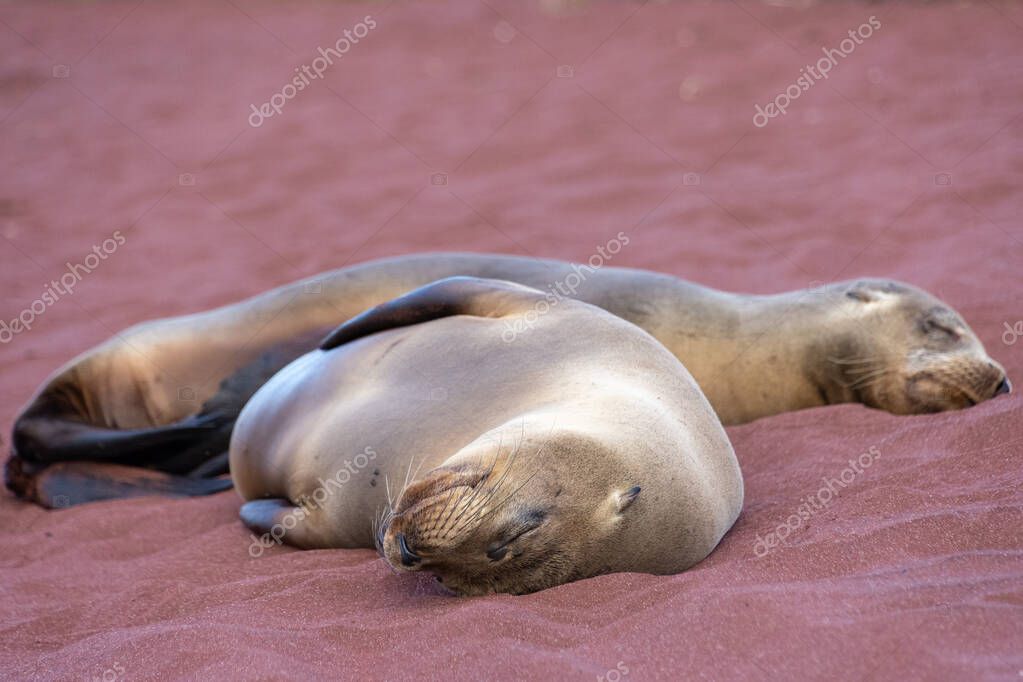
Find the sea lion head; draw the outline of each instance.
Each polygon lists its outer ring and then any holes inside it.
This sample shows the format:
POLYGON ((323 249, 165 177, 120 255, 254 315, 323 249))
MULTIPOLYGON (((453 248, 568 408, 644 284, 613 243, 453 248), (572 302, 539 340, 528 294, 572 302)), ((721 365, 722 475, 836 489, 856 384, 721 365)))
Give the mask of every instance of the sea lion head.
POLYGON ((981 342, 958 313, 930 294, 909 285, 888 280, 864 279, 839 285, 843 298, 837 305, 851 324, 841 324, 842 334, 826 351, 838 382, 857 401, 898 414, 918 414, 965 408, 1012 390, 1003 366, 988 356, 981 342))
POLYGON ((377 547, 386 562, 399 571, 431 571, 445 588, 459 595, 478 595, 498 592, 522 594, 602 573, 616 532, 622 532, 628 509, 640 494, 640 487, 625 483, 613 484, 614 476, 598 463, 584 471, 558 470, 563 459, 551 451, 573 445, 563 442, 544 444, 544 464, 516 453, 529 445, 524 445, 509 453, 498 453, 492 460, 455 457, 409 486, 399 496, 392 510, 376 530, 377 547))

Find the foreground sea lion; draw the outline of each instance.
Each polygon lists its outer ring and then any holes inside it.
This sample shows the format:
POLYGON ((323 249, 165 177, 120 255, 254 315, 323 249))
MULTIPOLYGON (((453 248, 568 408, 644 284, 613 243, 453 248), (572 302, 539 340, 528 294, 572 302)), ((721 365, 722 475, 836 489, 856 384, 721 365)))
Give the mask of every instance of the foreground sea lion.
POLYGON ((542 292, 506 282, 454 277, 434 283, 347 321, 316 350, 288 365, 260 389, 242 410, 231 438, 229 463, 237 491, 248 501, 241 509, 242 520, 256 532, 305 548, 378 547, 388 563, 398 569, 431 571, 455 593, 529 592, 577 579, 614 571, 678 573, 704 558, 733 524, 742 506, 743 486, 738 464, 721 424, 689 373, 671 353, 641 329, 592 305, 568 300, 538 319, 530 333, 511 345, 501 339, 505 325, 544 300, 542 292), (387 490, 405 483, 390 506, 387 490))
POLYGON ((381 260, 318 275, 218 309, 136 325, 70 362, 47 380, 16 420, 6 479, 12 491, 48 506, 152 492, 198 494, 224 488, 225 482, 202 478, 226 471, 226 450, 234 420, 248 398, 282 366, 314 348, 329 329, 369 308, 443 277, 465 275, 513 281, 544 291, 544 298, 522 317, 506 320, 501 338, 510 346, 530 335, 536 319, 571 297, 596 305, 646 329, 686 365, 725 424, 735 424, 789 410, 853 401, 902 415, 962 408, 1010 390, 1003 368, 991 358, 960 316, 934 297, 914 287, 885 280, 855 280, 813 289, 766 296, 725 293, 657 273, 603 265, 628 239, 621 235, 585 265, 510 256, 463 254, 429 254, 381 260))

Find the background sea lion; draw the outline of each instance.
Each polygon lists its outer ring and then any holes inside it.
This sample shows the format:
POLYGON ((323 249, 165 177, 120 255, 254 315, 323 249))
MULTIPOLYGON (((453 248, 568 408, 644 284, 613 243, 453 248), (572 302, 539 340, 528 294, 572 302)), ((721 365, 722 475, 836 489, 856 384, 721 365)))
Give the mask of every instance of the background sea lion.
POLYGON ((596 305, 644 328, 680 359, 696 379, 722 421, 730 425, 789 410, 843 402, 857 402, 903 415, 965 407, 1011 389, 1007 377, 959 315, 934 297, 911 286, 885 280, 864 279, 776 295, 744 295, 713 290, 663 274, 605 266, 604 252, 584 264, 508 256, 465 254, 426 254, 381 260, 322 274, 211 311, 139 324, 75 359, 47 380, 14 422, 12 456, 7 465, 7 487, 46 506, 69 474, 91 483, 60 492, 64 504, 125 495, 127 491, 195 494, 196 483, 183 480, 226 472, 226 448, 234 420, 249 397, 282 366, 312 349, 329 329, 371 307, 443 277, 465 275, 512 281, 541 290, 545 297, 522 317, 507 320, 501 337, 511 345, 530 334, 535 317, 572 297, 596 305), (93 475, 92 461, 146 467, 163 473, 111 480, 112 469, 93 475), (67 462, 59 471, 47 469, 53 462, 67 462))
POLYGON ((733 524, 741 508, 743 486, 737 461, 721 424, 689 373, 663 346, 639 328, 594 306, 569 300, 537 319, 530 333, 513 345, 501 340, 506 321, 522 316, 544 298, 541 292, 511 283, 454 277, 431 284, 346 322, 316 350, 284 368, 255 394, 239 415, 230 446, 232 478, 244 499, 240 517, 257 532, 302 547, 371 547, 375 544, 394 568, 431 571, 456 593, 527 592, 610 571, 679 572, 705 557, 733 524))

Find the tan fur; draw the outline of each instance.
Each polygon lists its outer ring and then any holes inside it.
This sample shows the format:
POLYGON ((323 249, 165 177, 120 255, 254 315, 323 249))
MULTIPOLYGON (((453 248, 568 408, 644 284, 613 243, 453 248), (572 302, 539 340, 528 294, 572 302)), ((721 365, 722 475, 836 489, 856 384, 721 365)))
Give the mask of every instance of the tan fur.
POLYGON ((501 338, 508 316, 485 318, 460 315, 373 334, 325 352, 315 350, 284 369, 259 390, 242 411, 231 439, 231 468, 237 489, 244 499, 285 498, 296 504, 306 501, 301 522, 284 534, 284 541, 306 547, 378 547, 392 567, 434 571, 456 593, 527 592, 610 571, 678 572, 705 558, 736 519, 742 504, 743 487, 738 465, 722 426, 686 369, 654 339, 635 326, 590 305, 567 300, 539 317, 529 332, 511 342, 501 338), (328 495, 317 494, 328 481, 365 451, 374 455, 328 495), (539 525, 512 541, 499 559, 489 558, 495 543, 543 517, 539 525), (401 533, 421 560, 414 566, 403 566, 397 538, 401 533), (642 489, 629 505, 629 490, 642 489))
POLYGON ((57 392, 71 393, 86 422, 116 428, 138 428, 172 423, 193 413, 217 392, 220 382, 264 353, 296 339, 309 339, 302 352, 312 349, 318 336, 366 309, 435 280, 458 274, 507 280, 534 287, 550 295, 583 278, 569 294, 633 322, 654 336, 688 367, 724 424, 740 423, 781 412, 838 402, 859 402, 900 414, 960 408, 993 396, 1005 374, 958 315, 931 295, 909 286, 882 280, 843 282, 820 289, 765 296, 743 295, 717 291, 661 274, 606 266, 595 270, 558 261, 476 254, 429 254, 381 260, 319 275, 213 311, 145 323, 131 328, 66 365, 41 387, 32 402, 57 392), (959 337, 942 339, 920 327, 929 316, 953 321, 959 337), (887 375, 870 386, 846 363, 853 360, 871 361, 887 375))

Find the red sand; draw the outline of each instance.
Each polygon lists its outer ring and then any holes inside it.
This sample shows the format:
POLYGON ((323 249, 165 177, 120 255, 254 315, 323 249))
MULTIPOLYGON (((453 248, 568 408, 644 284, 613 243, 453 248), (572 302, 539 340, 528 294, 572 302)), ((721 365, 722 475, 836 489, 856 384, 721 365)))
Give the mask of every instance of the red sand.
MULTIPOLYGON (((0 351, 2 432, 38 383, 60 363, 136 321, 212 307, 315 272, 378 256, 438 249, 503 251, 583 260, 621 229, 632 239, 613 263, 657 269, 724 288, 770 293, 868 273, 905 279, 936 292, 960 310, 1019 387, 1023 385, 1023 342, 1004 344, 1005 325, 1021 320, 1023 15, 1018 5, 957 3, 932 6, 833 4, 800 10, 756 4, 601 4, 553 17, 520 0, 417 5, 230 3, 24 3, 0 7, 0 148, 5 164, 0 191, 0 318, 9 321, 117 229, 127 242, 0 351), (882 27, 766 128, 753 127, 754 104, 765 104, 872 14, 882 27), (258 130, 245 119, 313 58, 369 13, 379 26, 258 130), (555 78, 557 65, 572 65, 574 77, 555 78), (69 66, 68 78, 51 78, 55 64, 69 66), (430 184, 433 172, 448 173, 446 186, 430 184)), ((610 575, 519 598, 456 599, 438 594, 430 583, 393 576, 371 551, 272 551, 253 561, 233 491, 209 499, 120 501, 50 513, 3 496, 0 674, 11 679, 308 678, 431 677, 579 678, 634 679, 1017 679, 1023 669, 1023 429, 1019 391, 963 412, 903 419, 854 405, 812 410, 729 429, 747 480, 747 505, 736 526, 708 561, 679 576, 610 575), (855 457, 873 446, 882 457, 764 559, 753 546, 855 457)))

